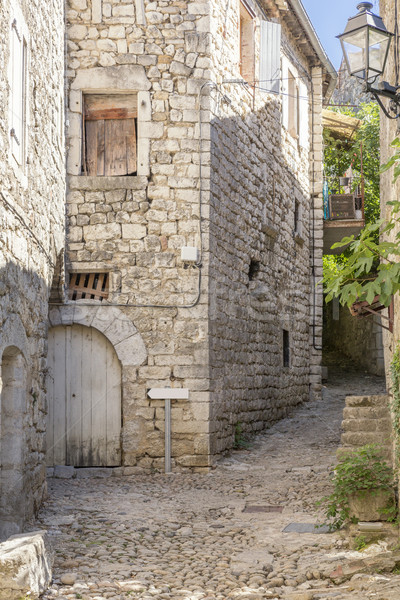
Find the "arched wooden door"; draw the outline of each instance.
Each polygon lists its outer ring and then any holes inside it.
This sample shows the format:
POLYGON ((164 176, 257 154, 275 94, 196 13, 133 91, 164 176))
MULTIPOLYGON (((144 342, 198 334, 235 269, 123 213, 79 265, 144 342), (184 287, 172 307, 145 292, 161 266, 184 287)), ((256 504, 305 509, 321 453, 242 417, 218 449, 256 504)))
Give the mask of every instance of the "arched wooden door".
POLYGON ((49 330, 47 395, 48 399, 47 433, 47 466, 61 465, 86 466, 116 466, 121 464, 121 366, 115 351, 108 339, 96 329, 75 324, 68 326, 56 326, 49 330))

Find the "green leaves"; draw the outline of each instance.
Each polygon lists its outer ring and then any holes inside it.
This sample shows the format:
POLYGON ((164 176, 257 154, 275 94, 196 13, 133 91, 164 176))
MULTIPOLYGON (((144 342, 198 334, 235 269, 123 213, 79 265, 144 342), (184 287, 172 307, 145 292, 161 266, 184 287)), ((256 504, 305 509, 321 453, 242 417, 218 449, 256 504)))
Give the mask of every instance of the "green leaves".
POLYGON ((396 148, 395 152, 389 160, 385 164, 380 167, 380 173, 383 173, 390 169, 393 166, 395 166, 393 176, 393 183, 395 183, 400 175, 400 138, 398 137, 391 142, 390 147, 396 148))
POLYGON ((376 232, 379 232, 381 238, 396 229, 400 229, 400 218, 394 211, 400 208, 400 202, 393 203, 392 216, 389 222, 385 224, 382 219, 367 225, 362 231, 358 239, 354 241, 353 236, 344 238, 334 246, 349 245, 347 261, 339 268, 330 261, 324 261, 324 270, 323 283, 327 303, 336 296, 342 305, 350 306, 356 301, 366 301, 371 303, 376 295, 384 306, 389 306, 393 294, 400 290, 400 262, 395 261, 400 255, 400 234, 396 235, 394 241, 377 241, 376 232))
POLYGON ((381 490, 392 490, 394 485, 393 471, 385 462, 377 445, 370 444, 351 452, 340 460, 334 471, 333 480, 334 491, 317 502, 317 506, 325 506, 325 525, 329 526, 330 531, 338 529, 344 524, 351 520, 350 515, 349 499, 353 494, 381 490))

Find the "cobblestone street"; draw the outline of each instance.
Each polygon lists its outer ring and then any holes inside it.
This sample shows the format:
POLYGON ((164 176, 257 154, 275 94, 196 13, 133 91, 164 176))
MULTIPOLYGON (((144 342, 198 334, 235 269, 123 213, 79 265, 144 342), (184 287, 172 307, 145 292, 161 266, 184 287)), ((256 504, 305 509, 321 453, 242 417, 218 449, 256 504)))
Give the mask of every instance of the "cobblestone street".
POLYGON ((298 600, 373 598, 379 600, 393 600, 400 595, 400 576, 389 573, 377 575, 355 573, 351 579, 334 583, 329 576, 340 564, 385 550, 385 544, 371 546, 363 553, 350 550, 338 534, 282 532, 290 524, 311 524, 321 522, 314 502, 329 491, 329 475, 340 439, 340 427, 345 395, 383 392, 382 379, 369 376, 333 372, 332 381, 324 391, 324 400, 298 408, 291 416, 255 438, 250 447, 233 453, 219 461, 215 470, 207 474, 193 474, 112 476, 112 470, 99 470, 101 478, 85 477, 87 470, 77 470, 78 479, 49 479, 49 498, 39 517, 39 527, 48 529, 56 547, 54 582, 43 598, 98 600, 147 599, 205 600, 283 598, 298 600))

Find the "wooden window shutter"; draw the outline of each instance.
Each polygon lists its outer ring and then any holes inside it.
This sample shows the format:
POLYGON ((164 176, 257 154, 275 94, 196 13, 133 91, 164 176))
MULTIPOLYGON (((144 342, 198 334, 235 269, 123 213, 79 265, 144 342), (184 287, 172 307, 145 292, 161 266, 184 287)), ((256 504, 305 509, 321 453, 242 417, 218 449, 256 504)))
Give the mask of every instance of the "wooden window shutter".
POLYGON ((288 129, 289 125, 289 63, 284 55, 282 58, 282 124, 285 129, 288 129))
POLYGON ((306 84, 300 81, 299 86, 299 112, 300 116, 299 131, 299 141, 301 146, 305 148, 309 147, 309 113, 308 90, 306 84))
POLYGON ((280 24, 262 20, 261 25, 260 56, 260 64, 259 73, 260 87, 262 90, 272 92, 278 94, 280 91, 280 77, 281 73, 280 64, 281 34, 281 26, 280 24))
POLYGON ((109 176, 128 175, 136 173, 137 169, 137 147, 136 136, 137 102, 136 96, 115 96, 94 95, 85 97, 84 124, 85 133, 84 146, 84 170, 87 175, 109 176))
POLYGON ((22 24, 15 19, 11 23, 11 114, 10 127, 11 149, 13 155, 18 164, 22 166, 24 153, 24 97, 25 75, 25 65, 26 47, 22 32, 22 24))
POLYGON ((109 292, 109 273, 70 273, 69 292, 69 297, 71 300, 88 299, 101 300, 108 298, 109 292))

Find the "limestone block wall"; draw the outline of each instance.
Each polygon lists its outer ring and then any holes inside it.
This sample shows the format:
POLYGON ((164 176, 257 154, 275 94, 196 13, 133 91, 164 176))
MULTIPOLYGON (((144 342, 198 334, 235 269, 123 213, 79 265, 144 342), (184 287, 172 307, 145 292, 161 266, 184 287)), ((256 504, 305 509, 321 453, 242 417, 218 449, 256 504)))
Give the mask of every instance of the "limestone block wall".
MULTIPOLYGON (((321 146, 310 148, 312 113, 314 109, 315 136, 322 135, 320 120, 322 97, 322 77, 319 69, 313 81, 313 75, 283 19, 281 52, 303 84, 302 94, 308 96, 308 140, 304 145, 282 125, 282 97, 262 91, 256 82, 254 87, 242 85, 238 59, 238 11, 234 2, 227 13, 223 4, 214 0, 211 4, 212 67, 216 88, 210 92, 211 126, 210 263, 210 353, 212 400, 213 452, 220 452, 232 445, 237 424, 246 432, 258 431, 287 414, 293 406, 309 399, 311 393, 320 393, 320 379, 322 298, 314 287, 315 278, 322 263, 322 221, 320 191, 312 182, 312 166, 317 183, 321 181, 321 146), (285 340, 289 346, 288 365, 284 358, 285 340), (316 212, 312 211, 313 192, 316 198, 316 212)), ((251 3, 255 13, 255 77, 257 81, 260 43, 260 22, 266 15, 256 3, 251 3)), ((287 89, 287 81, 282 81, 283 90, 287 89)))
MULTIPOLYGON (((385 330, 383 334, 383 338, 385 359, 385 366, 387 387, 390 389, 391 384, 390 375, 390 364, 396 345, 400 339, 400 322, 398 317, 400 308, 399 296, 397 293, 394 297, 394 315, 393 334, 385 330)), ((393 168, 381 175, 380 197, 381 205, 381 217, 387 219, 390 217, 390 207, 387 201, 398 200, 400 191, 400 183, 393 184, 393 168)), ((383 165, 393 153, 390 144, 398 135, 397 120, 390 120, 382 114, 381 123, 380 148, 381 162, 383 165)), ((389 30, 393 29, 395 22, 395 10, 394 3, 387 0, 383 0, 380 4, 380 13, 384 22, 389 30)), ((384 79, 395 86, 396 81, 394 55, 394 45, 391 45, 388 58, 384 79)), ((395 229, 392 234, 392 240, 397 232, 395 229)))
POLYGON ((57 260, 62 254, 64 243, 64 183, 63 78, 63 2, 46 0, 39 3, 28 0, 4 0, 0 6, 0 159, 0 361, 1 423, 0 446, 0 539, 19 531, 39 506, 45 492, 45 431, 46 395, 45 382, 47 343, 47 302, 57 260), (17 42, 25 47, 25 78, 19 93, 24 89, 25 99, 21 129, 23 135, 17 142, 12 134, 17 106, 17 94, 11 84, 16 72, 22 77, 23 64, 16 59, 12 76, 12 47, 17 42), (15 159, 13 149, 23 148, 21 162, 15 159))
POLYGON ((383 330, 379 322, 379 317, 371 317, 360 319, 352 317, 347 306, 344 307, 330 303, 324 306, 324 339, 323 343, 324 349, 337 354, 341 361, 347 357, 349 366, 362 369, 376 375, 383 376, 385 372, 384 365, 384 356, 382 336, 383 330))
MULTIPOLYGON (((206 0, 197 2, 69 0, 67 12, 68 69, 67 73, 68 159, 67 282, 70 273, 109 272, 110 294, 108 301, 132 321, 146 347, 146 358, 123 374, 123 461, 126 466, 162 468, 164 452, 163 431, 163 403, 148 400, 147 391, 150 387, 189 387, 189 402, 177 402, 172 409, 173 467, 205 468, 211 464, 212 456, 232 446, 236 422, 242 421, 246 431, 257 431, 320 391, 321 298, 313 289, 322 261, 322 199, 311 178, 311 120, 316 124, 315 135, 322 135, 320 116, 322 97, 322 74, 317 67, 312 72, 286 26, 283 31, 285 55, 305 77, 300 78, 309 99, 307 141, 302 147, 281 125, 281 106, 279 97, 224 81, 238 78, 237 59, 239 54, 237 20, 222 2, 206 0), (83 168, 84 94, 131 94, 137 98, 137 172, 125 177, 88 176, 83 168), (179 257, 182 246, 194 246, 200 251, 199 266, 186 268, 179 257), (290 351, 289 366, 283 366, 284 335, 290 351)), ((320 180, 321 147, 314 144, 312 154, 315 179, 320 180)), ((255 31, 255 61, 259 58, 259 27, 255 31)))
POLYGON ((180 258, 182 246, 200 246, 199 195, 199 89, 208 76, 209 36, 205 22, 208 9, 208 2, 144 2, 145 13, 141 12, 142 2, 69 0, 67 14, 68 64, 68 130, 67 273, 100 271, 110 273, 110 295, 108 301, 118 307, 132 322, 143 339, 146 355, 139 364, 123 371, 123 465, 163 469, 164 451, 164 402, 148 399, 147 392, 150 387, 189 387, 189 401, 174 402, 172 407, 173 467, 205 468, 210 464, 209 435, 209 376, 208 357, 207 234, 201 234, 204 247, 201 271, 193 266, 185 267, 180 258), (137 94, 137 143, 138 159, 137 174, 126 177, 90 177, 82 174, 82 96, 86 93, 101 93, 137 94))

